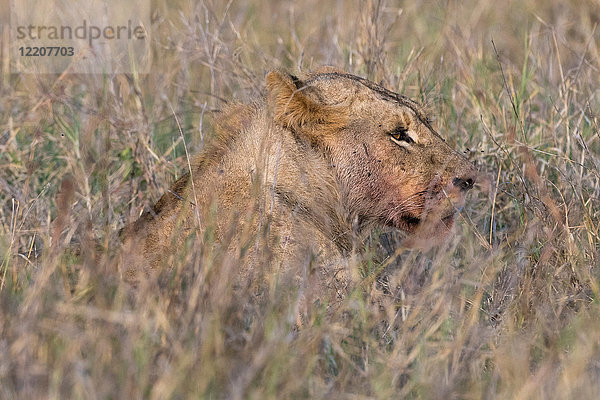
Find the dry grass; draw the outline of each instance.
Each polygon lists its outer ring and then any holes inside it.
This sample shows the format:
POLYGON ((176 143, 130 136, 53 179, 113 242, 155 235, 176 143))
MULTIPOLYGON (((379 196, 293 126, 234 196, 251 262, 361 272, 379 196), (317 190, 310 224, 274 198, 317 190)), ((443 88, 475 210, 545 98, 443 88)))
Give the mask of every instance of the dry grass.
POLYGON ((600 394, 600 125, 600 11, 596 0, 551 2, 542 0, 373 2, 309 1, 302 2, 190 2, 182 0, 154 5, 153 72, 144 76, 12 75, 3 68, 0 91, 0 398, 598 398, 600 394), (211 134, 210 117, 227 99, 246 100, 263 91, 265 71, 275 67, 306 69, 330 63, 375 80, 429 105, 439 130, 457 149, 464 149, 483 174, 450 244, 429 253, 394 253, 395 235, 372 237, 373 252, 390 256, 384 268, 367 260, 355 266, 365 279, 335 311, 313 303, 306 326, 294 331, 297 288, 264 269, 271 284, 260 307, 248 301, 251 293, 233 292, 231 278, 236 270, 208 245, 188 252, 161 279, 134 293, 123 283, 110 256, 119 250, 115 232, 153 203, 187 164, 183 144, 196 153, 211 134), (78 255, 70 251, 78 242, 83 250, 78 255), (181 136, 170 107, 183 127, 181 136))

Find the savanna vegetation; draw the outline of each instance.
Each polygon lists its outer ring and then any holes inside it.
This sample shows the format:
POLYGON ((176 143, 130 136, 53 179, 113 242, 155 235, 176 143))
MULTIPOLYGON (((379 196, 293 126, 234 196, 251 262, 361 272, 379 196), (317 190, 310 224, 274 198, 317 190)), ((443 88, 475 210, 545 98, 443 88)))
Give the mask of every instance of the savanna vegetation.
MULTIPOLYGON (((234 399, 293 398, 599 398, 600 389, 600 6, 596 0, 537 0, 301 1, 155 1, 152 8, 152 66, 149 74, 13 74, 3 60, 0 81, 0 398, 152 398, 230 398, 234 399), (247 102, 264 93, 266 72, 275 67, 305 72, 328 63, 385 85, 426 105, 439 132, 477 166, 480 176, 448 242, 426 252, 398 248, 402 233, 381 231, 369 239, 370 257, 359 258, 352 266, 356 284, 335 308, 319 302, 309 304, 306 324, 296 324, 300 286, 275 274, 266 260, 260 272, 269 283, 260 305, 249 301, 253 291, 233 288, 235 268, 211 242, 210 232, 198 232, 171 268, 135 291, 124 281, 117 261, 120 229, 150 207, 187 167, 188 155, 199 152, 214 133, 210 119, 228 102, 247 102)), ((8 37, 1 37, 4 57, 8 37)))

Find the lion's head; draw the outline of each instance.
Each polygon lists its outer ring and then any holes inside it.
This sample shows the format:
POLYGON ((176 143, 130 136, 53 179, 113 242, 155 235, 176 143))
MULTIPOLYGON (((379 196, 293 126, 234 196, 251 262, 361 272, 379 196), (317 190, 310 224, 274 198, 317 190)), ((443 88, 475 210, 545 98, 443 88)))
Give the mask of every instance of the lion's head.
POLYGON ((435 130, 421 106, 415 102, 365 79, 332 69, 323 69, 301 80, 282 71, 273 71, 267 77, 267 86, 271 96, 276 121, 301 140, 320 150, 329 161, 347 201, 347 206, 359 224, 380 223, 395 227, 425 239, 444 237, 452 226, 458 211, 463 207, 466 192, 473 187, 476 175, 474 167, 461 155, 452 149, 435 130))

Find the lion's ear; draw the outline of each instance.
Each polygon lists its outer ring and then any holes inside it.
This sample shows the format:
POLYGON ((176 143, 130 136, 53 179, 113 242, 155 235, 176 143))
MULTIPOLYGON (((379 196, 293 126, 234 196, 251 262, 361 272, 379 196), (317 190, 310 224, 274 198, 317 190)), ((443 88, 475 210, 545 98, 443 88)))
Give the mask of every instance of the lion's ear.
POLYGON ((338 106, 326 104, 317 88, 306 84, 294 76, 285 72, 276 70, 270 72, 266 78, 266 85, 274 113, 275 122, 287 128, 298 130, 307 130, 314 131, 315 127, 322 133, 338 128, 344 125, 346 121, 345 115, 338 106))

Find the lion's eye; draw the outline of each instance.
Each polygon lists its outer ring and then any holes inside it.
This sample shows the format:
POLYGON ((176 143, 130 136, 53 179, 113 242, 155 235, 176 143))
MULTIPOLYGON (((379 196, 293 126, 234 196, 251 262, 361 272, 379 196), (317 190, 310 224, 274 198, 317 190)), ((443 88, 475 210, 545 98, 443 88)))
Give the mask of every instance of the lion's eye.
POLYGON ((407 128, 397 128, 397 129, 390 133, 390 135, 394 141, 409 143, 408 144, 414 143, 414 140, 409 136, 407 128))

